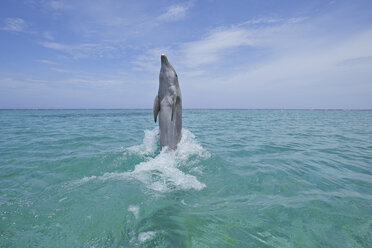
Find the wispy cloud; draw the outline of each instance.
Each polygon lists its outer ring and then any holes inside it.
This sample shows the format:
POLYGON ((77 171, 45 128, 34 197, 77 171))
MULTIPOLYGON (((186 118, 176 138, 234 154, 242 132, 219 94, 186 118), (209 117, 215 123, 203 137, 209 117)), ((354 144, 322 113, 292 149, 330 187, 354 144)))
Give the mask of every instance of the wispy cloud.
POLYGON ((197 74, 190 70, 190 75, 200 75, 205 71, 202 67, 210 65, 216 65, 223 62, 229 61, 229 57, 237 51, 241 51, 243 47, 250 48, 267 48, 271 49, 277 43, 283 43, 282 39, 288 35, 293 34, 307 18, 303 17, 289 18, 279 18, 275 19, 267 17, 263 17, 258 19, 254 19, 235 25, 218 27, 208 32, 198 40, 187 42, 177 44, 177 45, 164 48, 151 48, 141 55, 136 57, 134 64, 136 70, 141 70, 158 71, 158 57, 160 53, 167 53, 172 60, 186 68, 194 70, 199 69, 197 74), (259 23, 266 25, 254 26, 259 23))
POLYGON ((44 32, 43 35, 43 37, 49 40, 54 40, 54 38, 50 32, 44 32))
POLYGON ((54 67, 50 68, 53 72, 54 71, 64 73, 72 74, 77 73, 81 73, 78 71, 70 70, 61 68, 54 67))
POLYGON ((8 75, 5 77, 0 76, 0 87, 15 88, 21 86, 27 88, 31 88, 35 86, 42 86, 45 88, 49 88, 51 89, 61 87, 71 86, 71 88, 84 86, 91 87, 100 87, 109 89, 119 84, 128 83, 129 80, 126 80, 121 77, 114 76, 108 75, 102 75, 81 71, 64 69, 60 68, 50 68, 51 70, 63 73, 61 77, 53 79, 52 81, 43 79, 43 77, 36 77, 29 75, 18 74, 16 75, 8 75))
POLYGON ((190 67, 196 67, 204 65, 213 64, 219 62, 232 52, 244 47, 253 47, 257 48, 262 47, 271 47, 275 42, 279 42, 288 34, 292 34, 293 30, 297 30, 300 24, 307 19, 306 17, 288 18, 290 19, 280 18, 263 17, 258 19, 254 19, 235 25, 228 27, 220 27, 211 31, 200 40, 190 42, 182 44, 181 48, 184 58, 185 63, 190 67), (250 26, 254 24, 266 24, 263 26, 250 26))
POLYGON ((4 26, 1 28, 6 31, 17 32, 24 32, 27 26, 26 22, 21 18, 6 18, 4 22, 4 26))
POLYGON ((73 50, 78 48, 79 47, 69 45, 65 45, 60 43, 54 42, 43 42, 40 44, 47 48, 50 48, 56 50, 68 51, 73 50))
POLYGON ((237 28, 233 27, 228 29, 224 28, 218 29, 213 31, 206 36, 200 40, 187 43, 182 45, 182 50, 184 54, 186 64, 191 67, 195 67, 212 63, 217 62, 224 54, 224 53, 230 49, 237 48, 241 46, 248 46, 253 44, 254 42, 253 38, 249 31, 241 28, 237 28))
POLYGON ((68 8, 68 6, 65 2, 56 0, 52 0, 54 1, 49 1, 45 3, 51 8, 56 10, 60 10, 68 8))
POLYGON ((264 17, 258 17, 260 18, 256 18, 249 20, 237 25, 238 26, 250 25, 263 24, 286 23, 297 23, 302 22, 308 19, 308 17, 296 17, 287 19, 285 18, 264 17))
POLYGON ((0 77, 0 87, 3 88, 15 88, 13 89, 21 88, 26 89, 37 86, 38 87, 42 86, 46 86, 48 82, 44 80, 32 78, 33 77, 20 78, 20 75, 15 75, 15 77, 0 77))
MULTIPOLYGON (((352 75, 357 81, 359 75, 353 70, 351 71, 339 66, 340 62, 347 61, 355 62, 349 57, 359 56, 363 54, 372 55, 372 50, 368 48, 368 44, 372 41, 372 31, 366 33, 358 34, 348 40, 342 41, 338 44, 328 44, 323 47, 307 47, 306 50, 301 50, 301 46, 293 47, 292 51, 288 51, 275 58, 262 62, 262 63, 250 68, 249 67, 234 74, 229 74, 230 78, 229 83, 238 85, 255 84, 262 85, 261 87, 282 89, 290 87, 302 87, 309 84, 313 86, 320 84, 326 85, 337 83, 339 87, 349 80, 343 77, 352 75)), ((368 63, 370 56, 362 60, 368 63)), ((364 65, 364 63, 356 64, 352 65, 364 65)), ((358 63, 361 59, 357 59, 358 63)))
MULTIPOLYGON (((272 56, 264 60, 251 64, 247 61, 242 64, 234 64, 222 73, 214 71, 193 80, 189 79, 188 84, 199 88, 199 93, 192 93, 202 95, 208 92, 217 98, 222 94, 235 96, 228 104, 237 108, 243 103, 250 107, 284 108, 300 106, 296 103, 301 103, 301 107, 309 108, 334 107, 347 107, 358 108, 361 101, 356 101, 352 96, 359 95, 365 100, 372 90, 370 80, 372 73, 369 69, 372 59, 372 49, 370 45, 372 41, 372 29, 358 32, 347 38, 337 41, 319 42, 323 37, 313 36, 313 41, 303 40, 302 34, 295 32, 300 36, 295 39, 289 39, 284 42, 275 43, 276 37, 283 34, 272 33, 270 37, 274 42, 264 44, 272 48, 272 56), (206 88, 201 87, 200 82, 204 84, 206 88), (206 87, 213 84, 213 89, 206 87), (287 97, 290 92, 291 97, 287 97), (316 45, 321 43, 322 46, 316 45), (308 44, 312 42, 316 44, 308 44)), ((224 107, 223 103, 210 99, 212 106, 224 107)), ((288 30, 287 34, 291 34, 288 30)), ((197 95, 190 97, 198 97, 197 95)))
POLYGON ((168 8, 165 13, 164 13, 157 18, 158 20, 163 21, 175 21, 180 20, 186 17, 187 11, 192 7, 192 3, 190 2, 187 3, 182 5, 173 5, 169 7, 168 8))
POLYGON ((359 57, 349 58, 348 59, 341 61, 340 65, 343 66, 351 66, 368 65, 372 65, 372 56, 363 56, 359 57))
POLYGON ((361 89, 368 89, 372 75, 369 69, 372 59, 372 33, 371 29, 354 31, 335 40, 333 35, 318 34, 313 25, 323 25, 322 20, 312 20, 304 17, 286 18, 280 18, 276 19, 264 18, 249 21, 228 27, 220 27, 212 30, 198 40, 178 44, 172 47, 151 49, 136 58, 135 64, 137 69, 154 72, 159 70, 159 54, 164 52, 169 54, 170 59, 177 71, 183 71, 179 74, 182 82, 187 81, 187 88, 194 91, 184 91, 187 98, 204 98, 206 94, 215 96, 209 100, 206 106, 213 107, 240 107, 243 102, 245 107, 295 107, 298 100, 302 107, 358 107, 357 103, 344 99, 348 94, 355 95, 365 95, 361 89), (234 96, 233 102, 226 103, 215 100, 227 95, 234 96), (290 99, 286 99, 288 92, 293 92, 290 99), (239 58, 239 62, 230 62, 239 58), (313 102, 316 97, 320 102, 313 102), (335 100, 329 101, 333 96, 335 100))
POLYGON ((74 59, 79 59, 93 57, 110 57, 112 58, 118 56, 115 52, 122 48, 120 44, 104 43, 85 43, 72 45, 64 44, 56 42, 41 42, 40 44, 46 48, 55 50, 60 51, 67 54, 74 59))
POLYGON ((48 60, 42 59, 44 60, 35 60, 38 62, 50 65, 53 65, 58 64, 56 62, 48 60))
MULTIPOLYGON (((64 1, 60 0, 25 0, 32 2, 33 11, 42 10, 32 19, 10 18, 0 20, 0 27, 5 35, 16 36, 11 33, 30 33, 31 26, 39 35, 21 42, 25 49, 33 51, 35 42, 44 49, 31 59, 47 65, 35 64, 32 71, 26 69, 28 75, 17 80, 31 85, 33 81, 46 79, 47 83, 37 86, 49 89, 52 94, 58 94, 64 89, 76 96, 75 87, 84 93, 97 91, 85 100, 100 98, 104 102, 115 98, 119 107, 124 100, 134 106, 151 106, 160 67, 160 54, 166 53, 177 71, 187 107, 276 107, 278 103, 287 104, 278 107, 298 107, 296 100, 304 107, 317 105, 327 107, 335 92, 339 92, 338 100, 341 107, 345 96, 352 90, 362 89, 360 93, 352 95, 350 102, 370 92, 372 36, 370 32, 362 35, 370 27, 367 14, 359 19, 355 17, 361 13, 347 9, 331 10, 339 8, 337 3, 318 12, 302 3, 287 9, 284 3, 278 10, 268 10, 265 4, 249 3, 251 9, 244 14, 236 12, 236 7, 223 9, 210 6, 203 1, 193 1, 177 4, 147 2, 147 4, 117 0, 64 1), (147 94, 152 96, 139 102, 136 94, 147 94), (319 91, 323 94, 325 100, 318 102, 319 91), (62 90, 55 92, 55 86, 62 90), (103 96, 104 91, 112 93, 103 96), (44 25, 48 17, 50 22, 44 25), (348 90, 337 90, 342 87, 348 90)), ((70 102, 70 95, 60 96, 61 102, 70 102)), ((3 84, 12 85, 16 80, 4 79, 3 84)), ((17 70, 16 76, 3 76, 16 79, 21 70, 17 70)), ((39 88, 30 87, 40 96, 39 88)), ((21 67, 24 62, 14 59, 21 67)), ((79 97, 75 103, 83 102, 79 97)), ((23 91, 23 87, 19 86, 19 92, 23 91)), ((245 2, 242 6, 249 7, 245 2)))

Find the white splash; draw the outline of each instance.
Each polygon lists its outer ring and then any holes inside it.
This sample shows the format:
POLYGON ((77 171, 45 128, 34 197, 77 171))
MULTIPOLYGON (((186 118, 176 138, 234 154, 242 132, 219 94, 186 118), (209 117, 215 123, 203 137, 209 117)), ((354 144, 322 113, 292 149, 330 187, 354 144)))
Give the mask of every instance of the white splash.
POLYGON ((134 205, 132 205, 128 207, 128 210, 130 213, 131 211, 137 220, 139 216, 139 207, 134 205))
POLYGON ((159 129, 157 128, 156 128, 152 130, 146 130, 144 131, 145 135, 142 144, 130 147, 126 149, 126 153, 127 152, 131 154, 136 154, 144 156, 145 155, 150 155, 154 153, 156 151, 157 147, 157 137, 159 133, 159 129))
POLYGON ((76 180, 71 183, 71 186, 78 186, 86 183, 97 178, 97 176, 92 176, 88 177, 84 177, 80 179, 76 180))
POLYGON ((67 197, 64 197, 60 199, 59 202, 61 202, 67 199, 67 197))
POLYGON ((147 185, 147 187, 156 191, 166 192, 174 188, 182 189, 186 190, 189 189, 193 189, 200 190, 205 187, 205 184, 199 182, 195 176, 183 173, 182 171, 178 169, 176 161, 177 157, 175 152, 173 151, 162 150, 160 154, 154 158, 148 161, 136 165, 134 170, 128 174, 133 177, 147 185))
POLYGON ((156 232, 152 231, 147 231, 149 232, 143 232, 139 233, 138 238, 138 240, 142 243, 148 240, 153 238, 155 236, 156 232))
POLYGON ((195 136, 191 132, 186 129, 182 129, 182 137, 180 142, 177 147, 176 151, 176 156, 177 162, 182 162, 180 163, 187 161, 189 157, 195 155, 200 158, 205 159, 210 157, 210 154, 196 141, 195 136))
POLYGON ((191 156, 195 156, 199 158, 207 158, 211 155, 197 143, 194 136, 190 131, 183 129, 182 132, 182 138, 175 151, 168 150, 167 148, 162 149, 159 155, 149 160, 136 165, 133 171, 128 173, 128 175, 144 183, 149 188, 156 191, 165 192, 175 189, 179 189, 186 190, 191 189, 200 190, 207 186, 203 183, 199 182, 195 176, 183 173, 178 167, 191 161, 188 161, 191 156))
MULTIPOLYGON (((160 192, 168 192, 174 190, 187 190, 191 189, 200 190, 207 186, 203 183, 201 183, 194 175, 186 174, 178 168, 184 166, 191 167, 201 159, 205 159, 210 157, 210 154, 195 140, 195 136, 190 131, 183 129, 182 132, 182 138, 175 151, 169 150, 167 148, 163 148, 159 154, 153 158, 147 158, 149 159, 136 165, 133 171, 129 172, 111 172, 105 173, 101 176, 96 176, 86 177, 74 182, 77 184, 81 184, 93 180, 99 180, 103 181, 110 180, 126 180, 133 178, 140 181, 145 184, 147 188, 160 192)), ((127 148, 125 152, 141 156, 153 155, 157 149, 158 139, 158 128, 151 130, 145 130, 145 136, 141 145, 138 145, 127 148)), ((198 174, 202 174, 201 169, 197 168, 198 174)))

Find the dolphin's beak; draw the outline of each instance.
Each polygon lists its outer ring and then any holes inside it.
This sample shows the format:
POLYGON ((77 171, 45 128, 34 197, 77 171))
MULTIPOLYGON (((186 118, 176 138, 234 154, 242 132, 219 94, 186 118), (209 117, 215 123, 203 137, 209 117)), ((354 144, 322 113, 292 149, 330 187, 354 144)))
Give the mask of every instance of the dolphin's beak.
POLYGON ((165 54, 162 54, 161 57, 161 63, 164 64, 168 64, 168 60, 165 54))

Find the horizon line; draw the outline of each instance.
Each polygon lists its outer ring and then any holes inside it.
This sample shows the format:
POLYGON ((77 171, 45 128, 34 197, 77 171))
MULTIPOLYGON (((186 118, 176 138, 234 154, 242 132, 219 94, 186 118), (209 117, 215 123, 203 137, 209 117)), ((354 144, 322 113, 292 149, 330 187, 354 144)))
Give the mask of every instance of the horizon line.
MULTIPOLYGON (((371 111, 372 109, 372 108, 182 108, 185 110, 340 110, 371 111)), ((0 110, 152 110, 152 108, 0 108, 0 110)))

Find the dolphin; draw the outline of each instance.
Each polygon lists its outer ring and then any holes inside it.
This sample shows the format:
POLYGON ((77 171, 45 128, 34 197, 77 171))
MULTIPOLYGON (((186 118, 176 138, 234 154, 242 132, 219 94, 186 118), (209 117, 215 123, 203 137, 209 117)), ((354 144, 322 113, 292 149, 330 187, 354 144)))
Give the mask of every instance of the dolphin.
POLYGON ((162 53, 161 58, 161 67, 159 77, 159 88, 157 96, 155 97, 153 109, 154 120, 156 124, 158 115, 159 118, 160 145, 163 147, 167 147, 173 150, 177 149, 177 145, 181 139, 182 133, 181 134, 182 126, 182 99, 177 74, 175 70, 169 62, 166 55, 162 53))

